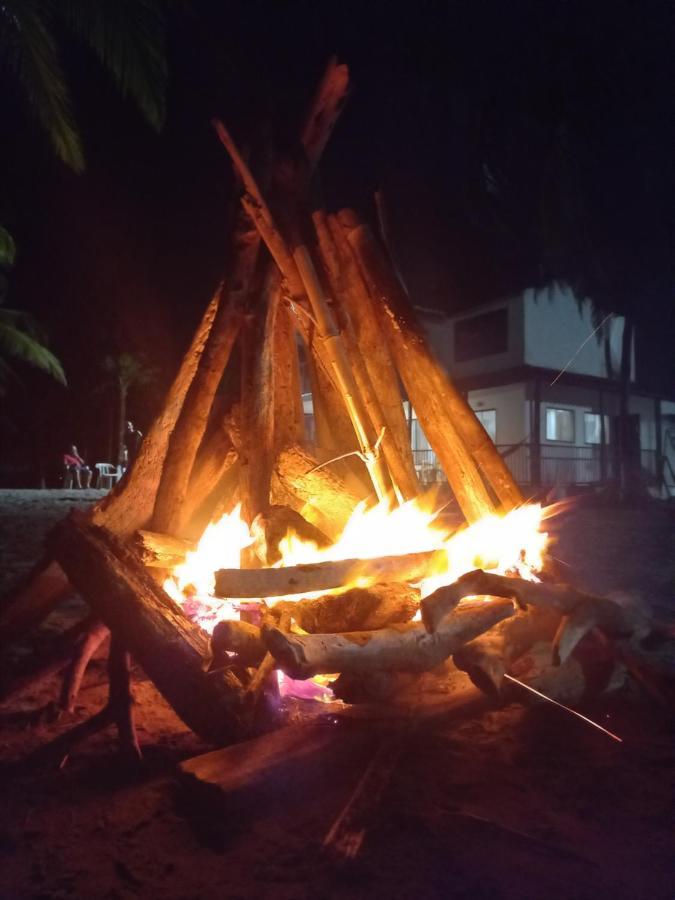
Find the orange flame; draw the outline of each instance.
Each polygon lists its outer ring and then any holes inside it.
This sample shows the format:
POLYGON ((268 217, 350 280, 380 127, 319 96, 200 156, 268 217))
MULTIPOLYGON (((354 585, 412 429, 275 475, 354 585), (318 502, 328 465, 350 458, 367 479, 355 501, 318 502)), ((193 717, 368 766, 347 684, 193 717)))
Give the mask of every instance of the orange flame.
MULTIPOLYGON (((322 549, 290 532, 280 542, 281 561, 276 565, 285 566, 348 559, 364 559, 434 550, 446 551, 435 556, 435 570, 419 584, 423 597, 476 568, 500 574, 514 574, 533 580, 542 566, 548 535, 539 529, 546 512, 537 504, 527 504, 503 515, 493 515, 455 531, 422 499, 415 499, 392 509, 383 501, 368 508, 364 502, 357 506, 340 536, 332 546, 322 549)), ((241 551, 253 543, 249 528, 240 516, 240 506, 207 527, 196 550, 187 554, 185 562, 174 569, 171 577, 166 579, 164 587, 174 599, 186 606, 188 597, 197 596, 199 601, 193 617, 210 633, 220 619, 239 618, 236 597, 225 600, 214 597, 215 571, 221 568, 239 568, 241 551)), ((361 578, 343 587, 366 586, 373 580, 361 578)))

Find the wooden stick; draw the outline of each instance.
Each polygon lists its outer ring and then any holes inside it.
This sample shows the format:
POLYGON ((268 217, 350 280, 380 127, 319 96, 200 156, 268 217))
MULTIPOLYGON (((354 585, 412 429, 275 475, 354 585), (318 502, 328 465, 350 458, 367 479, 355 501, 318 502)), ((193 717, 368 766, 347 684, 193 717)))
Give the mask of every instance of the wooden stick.
POLYGON ((377 301, 376 307, 393 356, 409 397, 431 444, 437 454, 460 504, 467 507, 472 521, 492 511, 493 507, 475 473, 472 458, 476 460, 504 508, 508 511, 523 502, 522 495, 505 463, 469 405, 430 351, 405 292, 393 273, 384 253, 368 228, 355 222, 353 214, 340 215, 340 221, 347 230, 347 237, 371 294, 377 301), (459 476, 464 479, 465 487, 457 484, 459 476))
POLYGON ((327 591, 367 579, 372 579, 372 583, 417 582, 434 571, 434 566, 447 558, 445 551, 424 551, 416 553, 370 559, 350 559, 268 569, 221 569, 216 572, 216 595, 220 597, 273 597, 294 594, 304 595, 316 591, 327 591))
POLYGON ((336 57, 332 57, 329 61, 308 112, 301 133, 301 141, 311 169, 315 167, 323 152, 346 101, 349 88, 349 71, 346 65, 337 63, 336 57))
POLYGON ((109 703, 112 708, 118 731, 121 751, 135 759, 140 760, 142 756, 133 719, 133 699, 130 682, 130 655, 118 638, 114 633, 111 638, 111 643, 108 664, 110 686, 109 703))
POLYGON ((62 684, 59 704, 61 708, 70 713, 75 712, 75 703, 80 689, 83 676, 91 659, 98 648, 108 636, 109 632, 107 627, 94 617, 85 633, 78 649, 65 673, 62 684))
POLYGON ((276 318, 273 334, 273 347, 272 351, 274 362, 273 397, 274 423, 274 442, 275 456, 283 449, 294 444, 303 443, 306 437, 301 388, 300 371, 294 319, 287 304, 282 300, 279 288, 279 296, 275 298, 276 318))
POLYGON ((280 302, 280 295, 274 278, 271 283, 266 284, 242 333, 241 398, 240 493, 243 519, 250 524, 257 515, 267 513, 270 501, 270 486, 274 455, 274 393, 273 388, 275 361, 273 357, 274 337, 277 310, 280 302))
POLYGON ((263 639, 281 669, 293 678, 305 679, 317 674, 336 672, 367 675, 374 671, 397 671, 420 672, 434 668, 455 652, 460 646, 513 614, 513 606, 509 601, 495 600, 461 607, 446 617, 434 634, 427 632, 421 623, 392 626, 375 631, 353 632, 341 634, 306 635, 284 634, 279 628, 263 627, 263 639))

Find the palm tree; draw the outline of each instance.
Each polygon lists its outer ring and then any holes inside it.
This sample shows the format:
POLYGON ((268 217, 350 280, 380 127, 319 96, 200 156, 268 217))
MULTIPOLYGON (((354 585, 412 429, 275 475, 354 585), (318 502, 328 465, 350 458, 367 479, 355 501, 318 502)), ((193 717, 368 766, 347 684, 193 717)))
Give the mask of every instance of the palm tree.
MULTIPOLYGON (((4 286, 0 293, 0 398, 6 394, 8 382, 16 378, 9 360, 17 360, 33 366, 48 374, 65 386, 66 378, 60 362, 45 345, 44 336, 35 320, 27 313, 17 310, 2 308, 4 297, 4 286)), ((0 226, 0 272, 11 267, 15 261, 16 251, 13 239, 7 231, 0 226)))
POLYGON ((114 387, 117 393, 118 408, 117 413, 117 465, 123 465, 125 461, 124 454, 125 445, 124 438, 127 415, 127 402, 129 391, 134 385, 140 386, 150 384, 156 378, 156 370, 148 366, 144 358, 124 351, 114 355, 106 356, 103 362, 103 367, 108 376, 107 386, 114 387))
POLYGON ((22 87, 31 110, 47 134, 58 157, 75 172, 82 171, 85 163, 80 133, 72 114, 70 93, 56 35, 67 31, 89 48, 112 77, 122 94, 131 97, 148 123, 159 131, 164 121, 167 72, 165 52, 165 26, 162 0, 3 0, 0 4, 0 59, 22 87))

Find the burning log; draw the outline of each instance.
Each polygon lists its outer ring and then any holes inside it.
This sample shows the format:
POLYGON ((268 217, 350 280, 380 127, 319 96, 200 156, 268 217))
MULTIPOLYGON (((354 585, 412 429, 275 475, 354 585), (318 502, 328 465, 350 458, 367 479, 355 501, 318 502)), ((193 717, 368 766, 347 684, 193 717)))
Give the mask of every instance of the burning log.
POLYGON ((535 642, 553 639, 561 618, 557 611, 545 608, 531 608, 497 624, 494 628, 461 647, 453 657, 453 661, 458 669, 466 672, 476 686, 487 693, 493 693, 501 689, 505 672, 510 671, 511 665, 532 647, 535 642))
POLYGON ((247 667, 255 667, 259 666, 266 654, 266 648, 261 636, 260 628, 243 621, 229 620, 220 622, 215 626, 211 639, 211 650, 214 657, 214 665, 217 667, 226 652, 236 653, 240 663, 247 667))
POLYGON ((191 729, 206 739, 221 742, 231 740, 241 733, 242 685, 229 670, 206 674, 205 667, 209 654, 207 638, 199 627, 188 620, 182 611, 154 581, 136 554, 110 533, 89 523, 85 516, 74 513, 52 531, 49 543, 55 556, 96 613, 137 660, 175 711, 191 729))
POLYGON ((266 513, 258 515, 253 522, 251 528, 251 533, 254 538, 254 550, 257 557, 264 565, 272 566, 281 559, 279 546, 283 538, 290 533, 306 541, 313 542, 318 548, 327 548, 331 542, 322 531, 308 521, 299 513, 289 507, 280 505, 271 505, 266 513))
POLYGON ((500 601, 478 603, 459 608, 445 618, 437 631, 430 635, 421 624, 406 624, 373 631, 350 632, 342 634, 301 635, 284 634, 279 628, 263 628, 263 638, 280 668, 293 678, 304 679, 317 674, 343 673, 368 675, 372 671, 398 671, 419 672, 433 668, 455 652, 460 646, 514 613, 512 603, 500 601))
POLYGON ((363 578, 372 579, 372 583, 417 582, 432 572, 435 562, 448 560, 443 551, 425 551, 416 553, 370 559, 354 559, 331 561, 270 569, 249 570, 241 569, 221 569, 216 572, 215 595, 223 598, 242 597, 272 597, 332 590, 363 578))
POLYGON ((295 602, 280 602, 275 608, 285 608, 299 627, 312 634, 332 634, 349 631, 373 631, 390 625, 403 623, 412 619, 418 608, 420 591, 408 584, 390 584, 376 584, 368 588, 354 588, 339 594, 328 594, 315 599, 305 599, 295 602))
POLYGON ((318 468, 319 464, 312 456, 299 446, 292 446, 282 451, 277 459, 272 487, 276 496, 289 505, 302 510, 302 514, 320 528, 325 534, 334 539, 339 535, 359 502, 361 498, 352 492, 341 479, 324 467, 318 468))
POLYGON ((453 599, 458 593, 484 595, 512 598, 523 608, 530 606, 554 609, 567 616, 583 604, 587 610, 589 603, 595 611, 595 624, 610 635, 621 637, 631 636, 638 639, 647 636, 652 629, 652 624, 642 609, 635 605, 623 605, 608 598, 589 595, 579 591, 568 585, 526 581, 520 578, 506 577, 475 570, 463 576, 444 594, 437 592, 421 601, 422 619, 428 630, 433 631, 438 627, 453 605, 453 599))
POLYGON ((145 566, 163 568, 172 568, 184 562, 187 553, 196 550, 196 543, 156 532, 141 530, 135 534, 132 545, 145 566))

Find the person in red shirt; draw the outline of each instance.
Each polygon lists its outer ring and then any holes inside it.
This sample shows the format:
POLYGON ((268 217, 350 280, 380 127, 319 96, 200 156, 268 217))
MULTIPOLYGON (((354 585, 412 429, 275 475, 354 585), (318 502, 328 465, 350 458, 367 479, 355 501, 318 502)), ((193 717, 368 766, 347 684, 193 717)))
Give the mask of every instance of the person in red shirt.
POLYGON ((65 468, 72 474, 78 488, 89 488, 91 484, 92 472, 90 468, 79 454, 76 446, 72 444, 68 451, 63 454, 63 461, 65 468))

